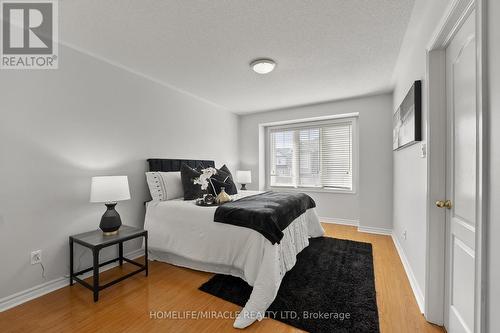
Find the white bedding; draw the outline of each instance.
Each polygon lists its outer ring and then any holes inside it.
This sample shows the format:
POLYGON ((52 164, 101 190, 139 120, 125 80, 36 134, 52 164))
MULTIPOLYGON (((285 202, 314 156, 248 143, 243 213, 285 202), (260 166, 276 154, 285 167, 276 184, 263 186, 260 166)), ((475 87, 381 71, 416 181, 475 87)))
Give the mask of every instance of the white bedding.
MULTIPOLYGON (((308 238, 322 236, 324 232, 314 208, 310 209, 293 221, 284 231, 284 237, 279 244, 273 244, 258 232, 247 228, 214 222, 213 218, 216 207, 200 207, 195 205, 193 201, 184 201, 180 199, 167 201, 152 201, 147 204, 145 223, 145 228, 148 232, 150 259, 163 261, 176 265, 210 272, 228 274, 241 278, 254 287, 251 295, 242 312, 253 318, 261 319, 264 313, 275 298, 284 274, 295 265, 297 254, 309 244, 308 238)), ((257 191, 241 191, 234 199, 261 193, 257 191)))

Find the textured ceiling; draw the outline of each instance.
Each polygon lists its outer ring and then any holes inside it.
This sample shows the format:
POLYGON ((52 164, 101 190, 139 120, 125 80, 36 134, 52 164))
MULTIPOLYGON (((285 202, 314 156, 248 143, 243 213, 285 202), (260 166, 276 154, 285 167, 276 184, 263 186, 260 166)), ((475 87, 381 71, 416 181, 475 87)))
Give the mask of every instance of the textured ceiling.
POLYGON ((180 0, 60 0, 60 37, 64 43, 98 56, 219 105, 236 113, 252 112, 351 97, 385 91, 391 89, 391 77, 411 12, 415 0, 214 0, 208 1, 180 0), (257 57, 270 57, 278 63, 275 71, 267 75, 258 75, 250 70, 248 63, 257 57))

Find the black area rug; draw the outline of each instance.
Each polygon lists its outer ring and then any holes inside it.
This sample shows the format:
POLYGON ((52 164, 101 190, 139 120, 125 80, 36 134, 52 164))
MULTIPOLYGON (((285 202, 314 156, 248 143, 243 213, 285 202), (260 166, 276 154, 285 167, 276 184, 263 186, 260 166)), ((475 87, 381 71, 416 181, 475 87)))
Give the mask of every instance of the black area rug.
MULTIPOLYGON (((311 332, 379 332, 379 326, 374 277, 372 250, 371 244, 324 237, 310 239, 310 245, 297 256, 297 262, 293 269, 286 273, 276 298, 268 309, 267 316, 301 329, 311 332)), ((217 274, 198 289, 233 303, 244 306, 253 288, 241 279, 226 275, 217 274)))

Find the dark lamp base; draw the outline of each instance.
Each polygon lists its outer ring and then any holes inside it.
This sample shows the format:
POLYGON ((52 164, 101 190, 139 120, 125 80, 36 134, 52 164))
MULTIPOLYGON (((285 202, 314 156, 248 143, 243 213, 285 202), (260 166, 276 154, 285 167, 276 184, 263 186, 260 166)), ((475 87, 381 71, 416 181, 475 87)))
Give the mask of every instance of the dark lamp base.
POLYGON ((240 190, 248 190, 246 188, 246 184, 241 184, 241 186, 240 190))
POLYGON ((118 233, 118 231, 122 224, 120 216, 115 209, 116 203, 106 203, 107 210, 103 215, 101 219, 99 227, 103 231, 104 235, 114 235, 118 233))

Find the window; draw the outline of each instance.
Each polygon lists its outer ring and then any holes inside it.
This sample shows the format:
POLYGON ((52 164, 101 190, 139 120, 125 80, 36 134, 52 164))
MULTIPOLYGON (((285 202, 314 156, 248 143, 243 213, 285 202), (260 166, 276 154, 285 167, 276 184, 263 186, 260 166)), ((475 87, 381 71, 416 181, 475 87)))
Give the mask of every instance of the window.
POLYGON ((283 187, 331 189, 353 191, 353 137, 354 117, 327 121, 293 124, 282 126, 268 127, 268 184, 272 187, 283 187))

